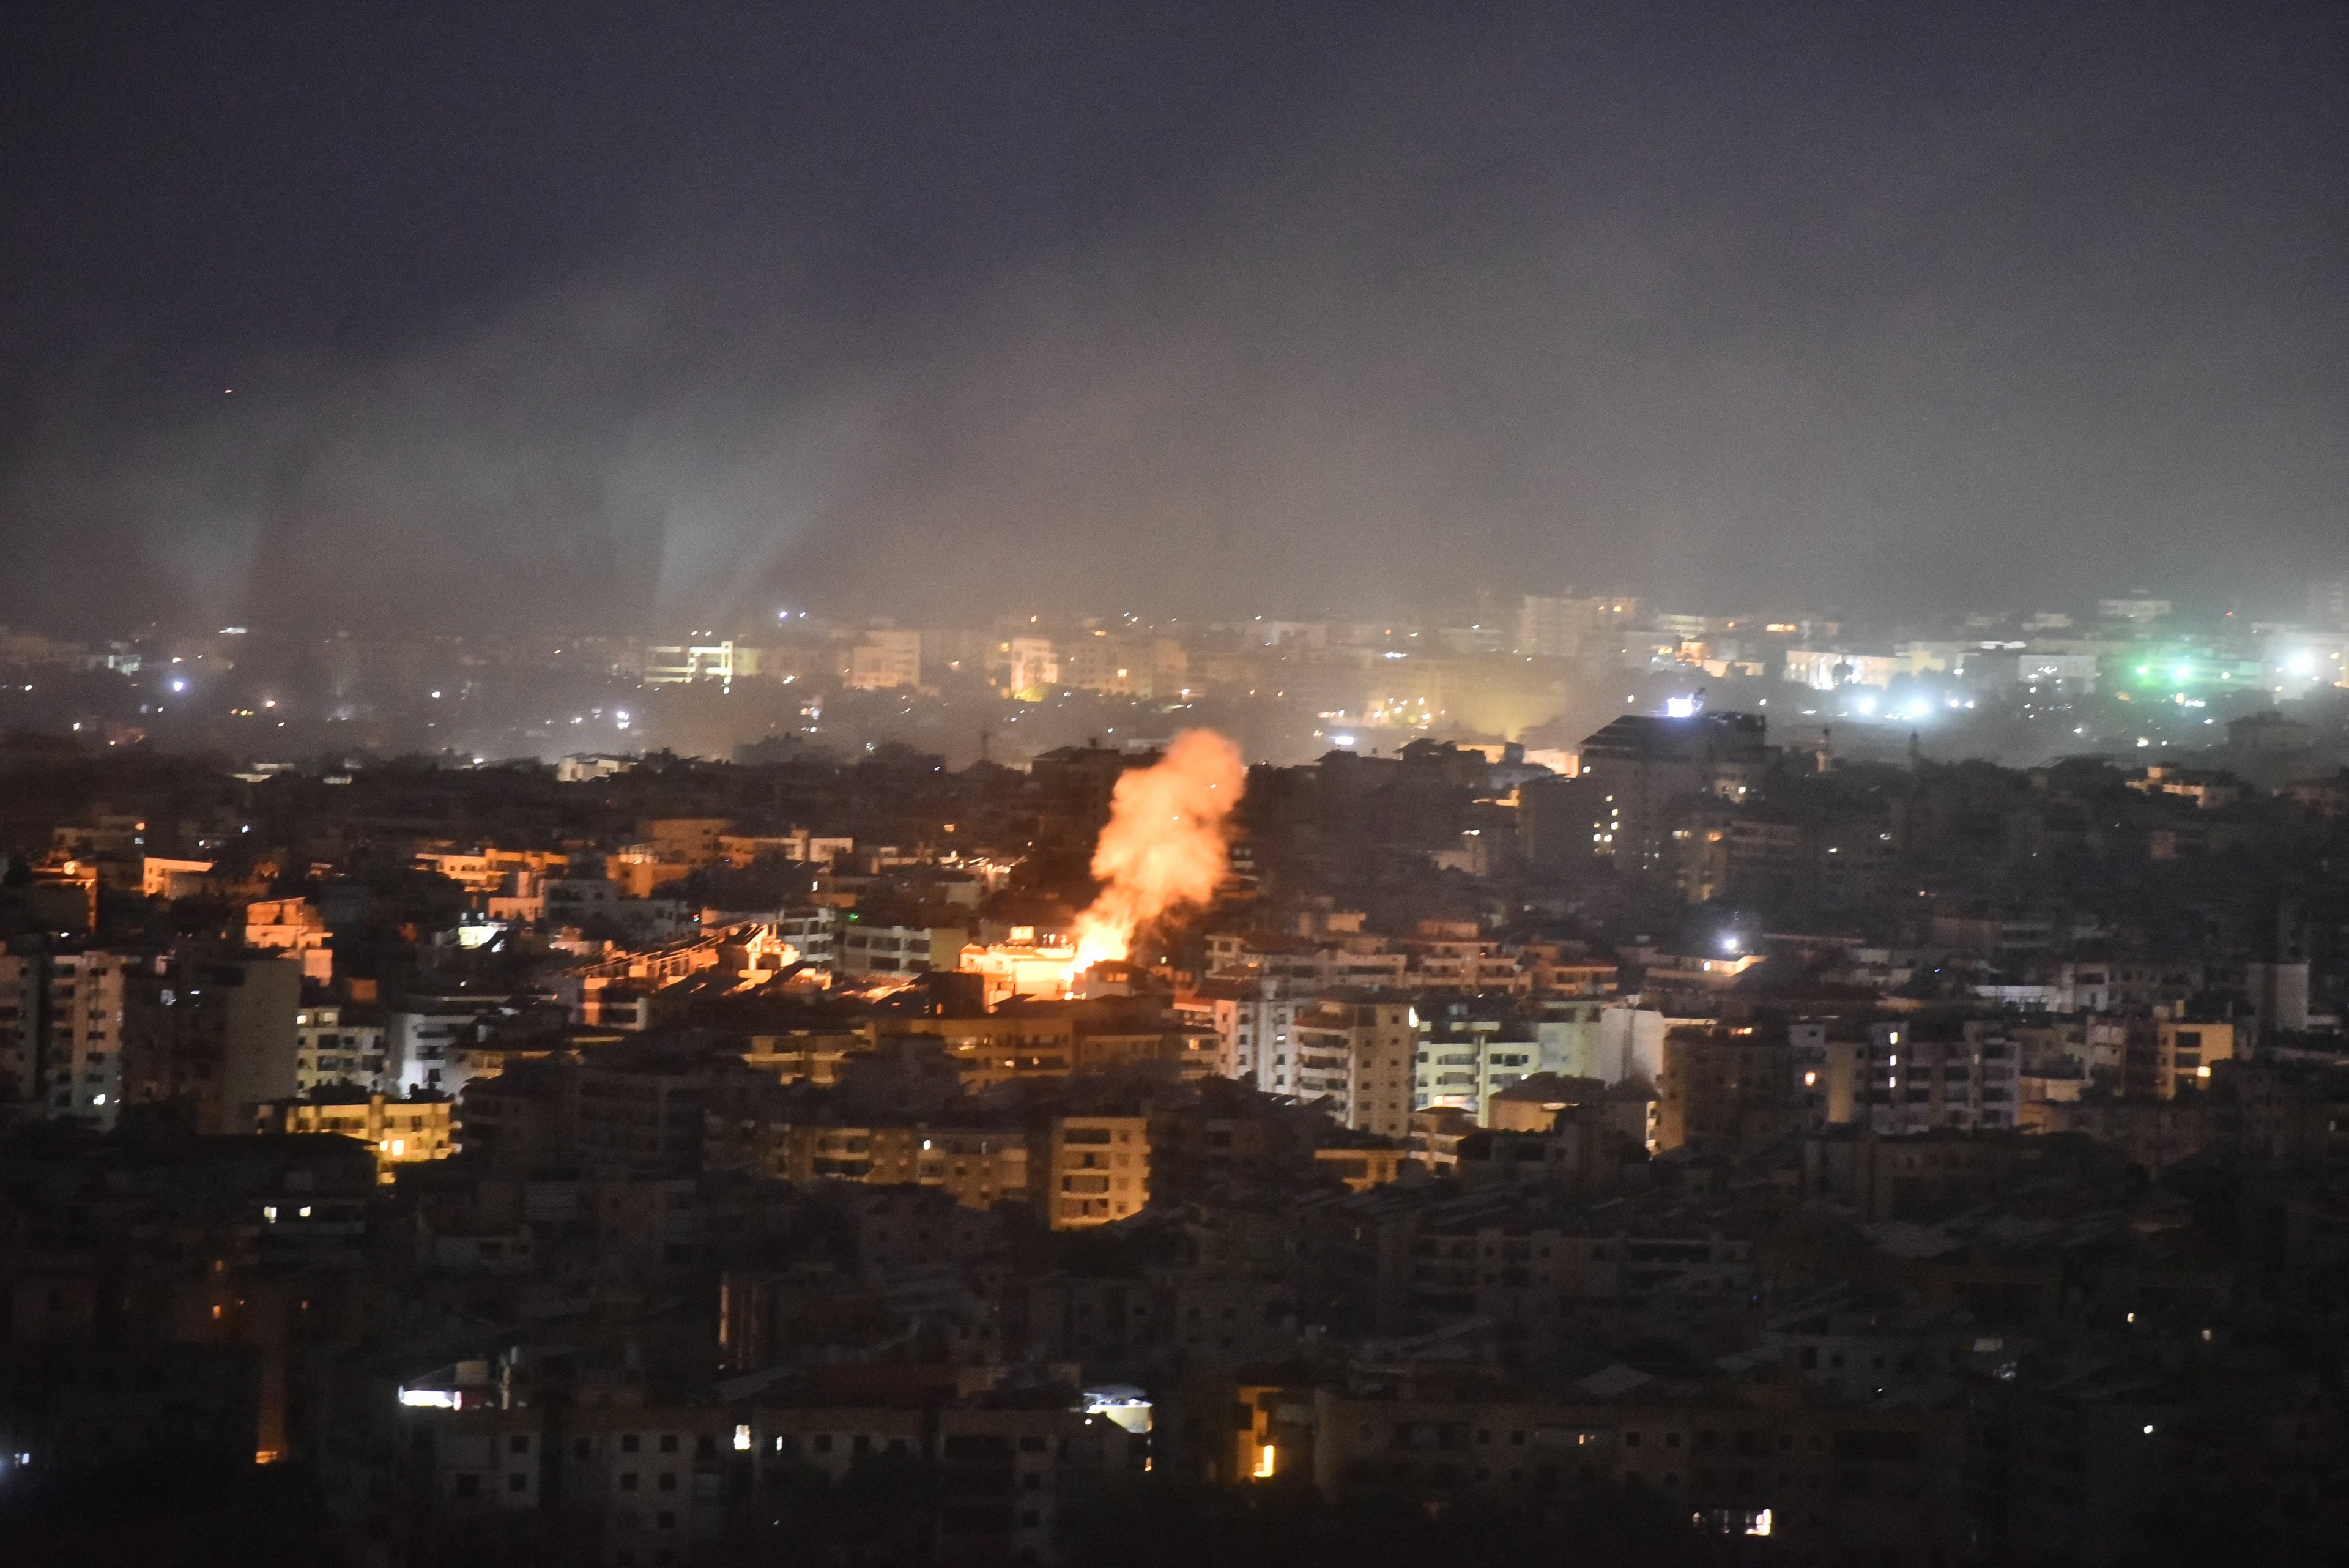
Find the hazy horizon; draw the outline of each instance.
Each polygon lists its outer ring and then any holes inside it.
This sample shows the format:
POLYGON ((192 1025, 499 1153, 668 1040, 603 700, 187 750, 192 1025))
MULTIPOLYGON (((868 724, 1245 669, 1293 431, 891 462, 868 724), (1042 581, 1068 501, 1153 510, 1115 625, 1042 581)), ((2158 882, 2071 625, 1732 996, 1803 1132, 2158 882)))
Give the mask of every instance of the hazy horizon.
POLYGON ((723 624, 795 601, 936 618, 975 603, 1223 616, 1341 604, 1357 612, 1578 584, 1692 602, 2044 608, 2144 584, 2178 598, 2284 597, 2299 576, 2349 571, 2349 321, 2337 96, 2349 28, 2332 8, 1973 7, 1959 12, 1680 5, 1198 8, 1112 18, 1088 8, 692 11, 654 19, 523 6, 191 18, 161 7, 103 29, 58 6, 4 25, 26 89, 6 113, 20 178, 0 327, 0 621, 138 619, 434 631, 723 624))

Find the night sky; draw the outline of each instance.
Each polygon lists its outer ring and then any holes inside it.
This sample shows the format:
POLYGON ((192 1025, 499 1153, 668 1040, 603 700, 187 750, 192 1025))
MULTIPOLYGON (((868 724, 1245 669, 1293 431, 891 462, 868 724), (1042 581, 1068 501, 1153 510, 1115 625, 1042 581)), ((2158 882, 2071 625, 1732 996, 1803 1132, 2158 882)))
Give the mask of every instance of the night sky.
POLYGON ((2195 601, 2283 602, 2301 576, 2349 572, 2349 14, 2337 5, 1382 5, 1190 3, 1155 6, 11 5, 1 18, 0 619, 93 636, 136 623, 598 630, 712 626, 788 604, 966 618, 1016 605, 1185 613, 1382 609, 1444 595, 1620 586, 1695 607, 2039 607, 2142 585, 2195 601))

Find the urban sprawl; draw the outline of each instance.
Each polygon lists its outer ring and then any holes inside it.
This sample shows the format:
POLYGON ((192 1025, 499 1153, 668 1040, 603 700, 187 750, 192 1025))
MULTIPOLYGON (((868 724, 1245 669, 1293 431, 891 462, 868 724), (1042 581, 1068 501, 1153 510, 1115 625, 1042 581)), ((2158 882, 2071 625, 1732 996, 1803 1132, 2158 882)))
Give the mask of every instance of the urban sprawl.
POLYGON ((1682 615, 1626 595, 1499 597, 1389 620, 1003 616, 948 628, 786 611, 673 639, 0 633, 0 1503, 65 1509, 88 1477, 216 1491, 225 1519, 360 1563, 1267 1563, 1307 1522, 1366 1562, 1508 1551, 1543 1561, 1936 1564, 2319 1560, 2349 1536, 2349 584, 2318 583, 2288 612, 2188 611, 2142 590, 2068 611, 1967 614, 1909 626, 1797 613, 1682 615))

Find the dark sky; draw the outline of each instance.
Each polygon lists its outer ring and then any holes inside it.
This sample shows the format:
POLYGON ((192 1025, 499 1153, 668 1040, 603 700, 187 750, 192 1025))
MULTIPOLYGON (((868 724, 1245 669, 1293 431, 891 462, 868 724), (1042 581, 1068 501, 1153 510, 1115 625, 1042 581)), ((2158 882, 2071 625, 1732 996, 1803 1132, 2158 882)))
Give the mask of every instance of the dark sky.
POLYGON ((143 618, 285 625, 684 627, 798 603, 944 615, 1016 603, 1205 612, 1388 607, 1435 594, 1619 584, 1688 603, 2037 607, 2144 583, 2190 598, 2280 595, 2308 572, 2349 572, 2348 26, 2339 5, 1187 5, 8 6, 0 21, 0 619, 94 631, 143 618))

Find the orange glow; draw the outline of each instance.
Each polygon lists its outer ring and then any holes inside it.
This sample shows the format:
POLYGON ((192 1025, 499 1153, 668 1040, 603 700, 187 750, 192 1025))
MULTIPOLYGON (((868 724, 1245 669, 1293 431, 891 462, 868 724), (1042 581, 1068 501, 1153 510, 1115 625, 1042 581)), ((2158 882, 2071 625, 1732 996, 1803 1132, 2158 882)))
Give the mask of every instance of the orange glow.
POLYGON ((1171 911, 1208 903, 1227 867, 1227 820, 1246 785, 1245 763, 1235 743, 1212 731, 1194 730, 1179 733, 1159 763, 1125 772, 1114 787, 1111 819, 1097 842, 1091 870, 1105 884, 1098 898, 1076 919, 1076 973, 1101 961, 1126 959, 1136 934, 1171 911))

